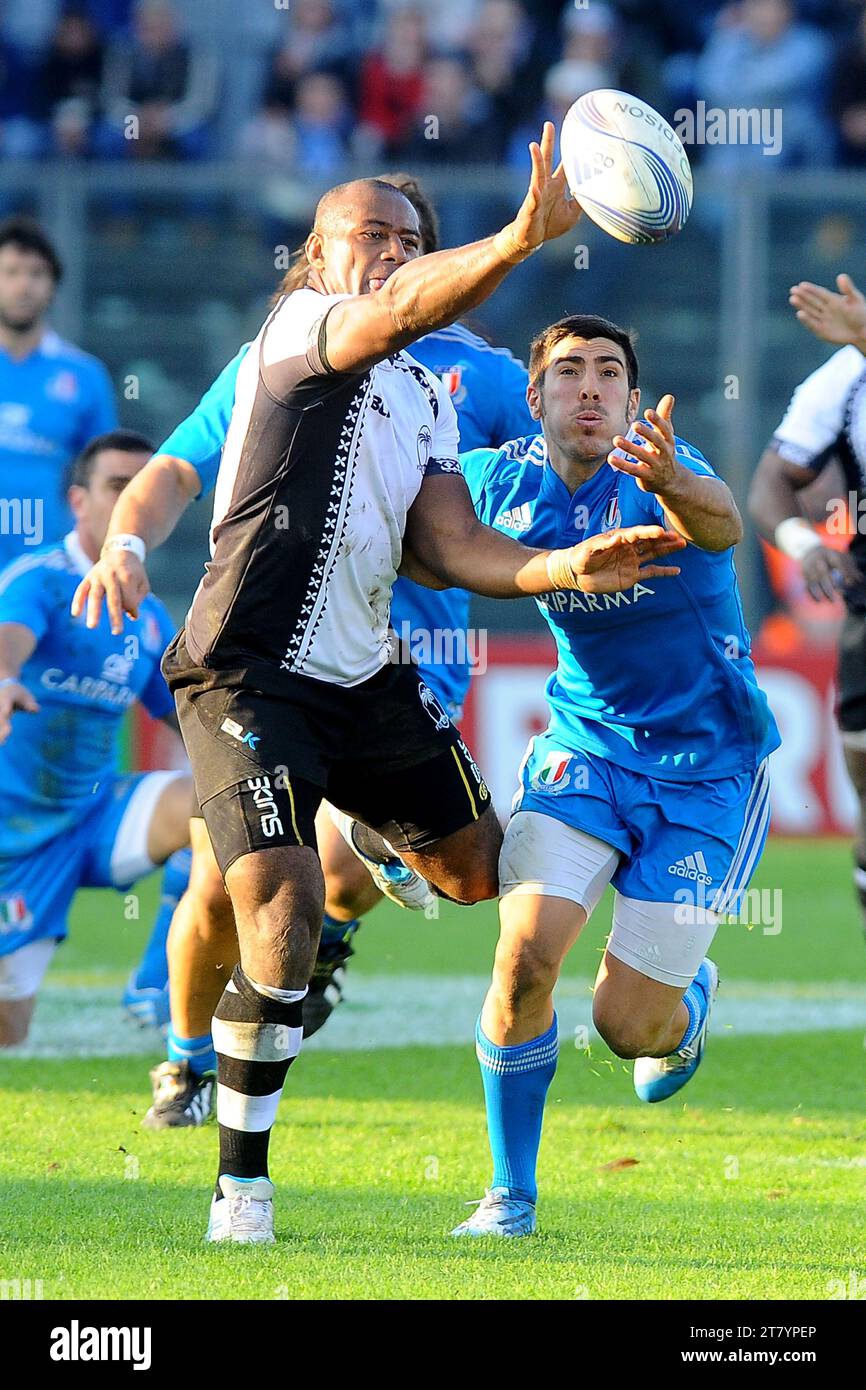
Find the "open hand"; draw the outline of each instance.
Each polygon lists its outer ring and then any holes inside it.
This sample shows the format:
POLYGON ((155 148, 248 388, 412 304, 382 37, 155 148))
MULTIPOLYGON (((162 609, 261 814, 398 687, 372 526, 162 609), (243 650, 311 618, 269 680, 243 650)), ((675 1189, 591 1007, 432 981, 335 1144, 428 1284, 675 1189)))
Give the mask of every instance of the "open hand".
POLYGON ((651 562, 686 547, 686 540, 676 532, 658 526, 647 525, 614 530, 588 539, 573 547, 568 554, 576 582, 574 587, 585 593, 613 593, 629 589, 636 583, 651 578, 675 576, 681 572, 679 566, 659 565, 651 562))
POLYGON ((540 142, 532 142, 529 146, 532 163, 530 183, 522 205, 513 221, 499 235, 503 252, 507 246, 513 251, 515 260, 520 259, 539 246, 562 235, 576 225, 582 214, 580 204, 570 194, 562 164, 553 170, 553 155, 555 143, 555 128, 552 122, 545 122, 540 142))
POLYGON ((641 489, 651 493, 664 493, 674 482, 678 468, 675 454, 676 444, 671 419, 675 398, 667 393, 660 401, 656 410, 647 410, 645 420, 639 420, 633 427, 633 431, 646 441, 645 445, 617 434, 612 442, 621 453, 611 452, 607 461, 618 471, 630 474, 636 478, 641 489))
POLYGON ((860 344, 866 340, 866 299, 847 274, 839 274, 836 279, 839 294, 811 282, 801 282, 791 288, 788 301, 796 310, 796 318, 820 339, 833 344, 860 344))
POLYGON ((96 563, 82 580, 75 591, 71 607, 72 617, 77 617, 86 610, 86 626, 93 629, 99 624, 104 600, 108 610, 112 635, 120 635, 123 630, 124 614, 134 619, 138 617, 141 602, 151 589, 144 565, 132 551, 120 549, 108 550, 96 563))

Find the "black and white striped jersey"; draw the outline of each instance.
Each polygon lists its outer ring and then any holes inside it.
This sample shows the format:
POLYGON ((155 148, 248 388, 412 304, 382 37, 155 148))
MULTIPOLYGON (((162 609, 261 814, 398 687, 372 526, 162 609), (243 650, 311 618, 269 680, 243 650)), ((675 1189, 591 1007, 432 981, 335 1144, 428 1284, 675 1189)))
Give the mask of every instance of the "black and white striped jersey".
POLYGON ((325 358, 323 322, 331 306, 348 295, 326 296, 306 287, 279 301, 240 365, 231 420, 216 485, 209 563, 186 620, 186 647, 199 665, 255 671, 261 687, 278 691, 288 672, 350 687, 369 678, 390 658, 389 623, 391 591, 400 561, 407 514, 427 473, 459 473, 457 416, 440 379, 403 351, 360 373, 332 372, 325 358))
POLYGON ((772 446, 786 461, 819 473, 831 459, 837 460, 843 471, 849 496, 845 499, 854 529, 849 549, 864 576, 864 583, 846 591, 845 600, 848 607, 857 612, 866 612, 866 535, 862 534, 858 522, 866 507, 866 359, 854 345, 840 349, 797 387, 783 419, 774 433, 772 446))

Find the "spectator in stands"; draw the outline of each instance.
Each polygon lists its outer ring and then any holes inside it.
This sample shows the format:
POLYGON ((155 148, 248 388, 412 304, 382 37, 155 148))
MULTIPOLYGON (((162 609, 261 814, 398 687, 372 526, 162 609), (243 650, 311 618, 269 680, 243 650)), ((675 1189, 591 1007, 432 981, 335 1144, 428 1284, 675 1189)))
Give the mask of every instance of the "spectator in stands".
POLYGON ((830 107, 840 133, 840 155, 843 163, 850 166, 866 166, 866 8, 864 8, 855 32, 839 45, 830 85, 830 107))
POLYGON ((469 47, 472 60, 472 78, 486 98, 487 118, 498 145, 496 153, 501 155, 507 147, 512 134, 530 122, 536 111, 542 86, 544 65, 537 52, 533 27, 522 5, 516 0, 485 0, 471 35, 469 47))
POLYGON ((362 63, 360 89, 359 114, 362 125, 370 139, 370 153, 391 155, 402 149, 413 129, 424 100, 427 50, 427 29, 423 12, 413 6, 402 6, 387 15, 380 46, 370 51, 362 63))
POLYGON ((266 106, 242 132, 239 151, 243 157, 288 173, 303 173, 318 177, 328 176, 343 166, 349 158, 349 141, 353 119, 346 89, 340 78, 328 71, 305 73, 296 86, 296 107, 289 113, 279 105, 266 106))
POLYGON ((495 159, 501 148, 500 134, 485 115, 483 95, 474 83, 469 63, 459 55, 436 57, 426 64, 423 102, 424 110, 408 140, 399 151, 402 160, 408 163, 481 163, 495 159))
POLYGON ((7 159, 36 157, 41 151, 44 141, 44 130, 40 122, 36 86, 31 62, 23 51, 0 35, 0 157, 7 159))
POLYGON ((83 12, 68 12, 61 20, 40 70, 41 98, 43 102, 51 151, 55 153, 82 155, 89 152, 91 135, 98 112, 99 98, 103 74, 104 54, 103 44, 93 23, 83 12))
MULTIPOLYGON (((483 0, 436 0, 435 5, 430 5, 429 35, 431 44, 437 51, 452 52, 464 49, 483 0)), ((378 0, 385 22, 389 22, 394 12, 405 6, 407 0, 378 0)), ((558 5, 563 0, 555 0, 558 5)))
POLYGON ((349 76, 352 53, 351 39, 346 25, 336 13, 331 0, 293 0, 285 18, 288 26, 284 41, 273 57, 265 85, 263 104, 265 109, 275 111, 279 108, 288 113, 295 105, 297 85, 304 74, 313 71, 321 72, 327 70, 345 79, 349 76))
POLYGON ((616 16, 604 3, 594 3, 591 8, 583 10, 567 9, 563 17, 564 44, 562 58, 548 71, 545 81, 545 95, 558 107, 562 107, 562 101, 572 92, 566 105, 550 118, 561 121, 569 105, 584 93, 599 88, 619 86, 619 74, 614 52, 617 36, 616 16))
POLYGON ((719 167, 734 168, 756 162, 766 174, 780 167, 825 162, 833 134, 826 115, 824 94, 830 57, 828 40, 820 30, 798 22, 792 0, 743 0, 720 11, 712 36, 697 63, 697 94, 711 106, 725 111, 738 108, 771 112, 782 109, 782 140, 780 153, 773 158, 763 157, 759 142, 707 145, 706 162, 719 167))
POLYGON ((127 155, 147 159, 159 158, 200 157, 207 152, 209 126, 215 112, 218 89, 218 66, 214 55, 204 47, 187 45, 179 36, 174 12, 167 0, 143 0, 136 8, 132 39, 119 41, 112 47, 106 66, 102 97, 107 122, 101 152, 112 155, 127 155))

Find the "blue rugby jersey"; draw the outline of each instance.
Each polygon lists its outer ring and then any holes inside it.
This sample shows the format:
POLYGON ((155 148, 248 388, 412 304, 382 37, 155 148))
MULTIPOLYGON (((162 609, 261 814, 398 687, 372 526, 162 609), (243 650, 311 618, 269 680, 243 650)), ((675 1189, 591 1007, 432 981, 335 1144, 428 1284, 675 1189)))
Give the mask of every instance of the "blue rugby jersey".
MULTIPOLYGON (((448 389, 459 419, 461 449, 484 448, 516 435, 534 435, 541 427, 531 417, 526 401, 527 371, 507 349, 493 347, 459 323, 430 334, 410 347, 410 354, 440 377, 448 389)), ((393 587, 391 623, 400 638, 406 637, 425 679, 432 684, 438 697, 452 711, 462 705, 470 679, 470 667, 464 634, 468 625, 470 597, 466 591, 458 589, 435 591, 400 577, 393 587)), ((248 348, 247 343, 221 372, 191 415, 175 429, 157 452, 185 459, 195 468, 202 482, 202 497, 213 490, 233 405, 238 368, 248 348)))
MULTIPOLYGON (((551 732, 566 749, 585 750, 632 770, 675 781, 697 781, 750 772, 781 742, 765 696, 757 683, 734 569, 733 549, 714 554, 690 545, 670 559, 682 568, 679 576, 640 581, 626 592, 606 595, 556 591, 536 600, 557 644, 558 665, 547 685, 551 732)), ((605 464, 572 495, 550 464, 544 438, 514 440, 498 450, 478 450, 460 457, 479 519, 533 547, 565 547, 616 527, 666 523, 660 503, 632 478, 605 464)), ((678 438, 677 459, 694 473, 714 473, 702 453, 678 438)))
POLYGON ((116 428, 117 420, 113 387, 103 363, 48 330, 35 350, 18 362, 0 347, 0 567, 22 553, 32 554, 38 547, 59 542, 72 523, 64 488, 66 466, 94 436, 116 428))
POLYGON ((116 773, 118 742, 124 713, 138 699, 155 719, 172 713, 175 705, 159 669, 162 656, 176 629, 164 605, 151 594, 143 600, 138 620, 126 620, 122 635, 111 635, 108 614, 104 609, 97 629, 87 629, 84 616, 72 618, 70 608, 75 588, 91 565, 73 531, 60 546, 18 558, 0 574, 0 623, 18 623, 30 629, 38 641, 19 678, 40 704, 39 714, 15 712, 10 735, 0 749, 0 783, 3 805, 0 814, 0 857, 20 857, 81 824, 99 784, 116 773))

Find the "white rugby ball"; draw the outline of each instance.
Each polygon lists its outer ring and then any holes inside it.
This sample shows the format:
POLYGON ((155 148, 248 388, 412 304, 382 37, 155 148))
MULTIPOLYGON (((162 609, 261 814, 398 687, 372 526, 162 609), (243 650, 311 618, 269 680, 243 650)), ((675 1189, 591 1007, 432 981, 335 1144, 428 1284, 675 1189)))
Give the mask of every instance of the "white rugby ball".
POLYGON ((677 233, 685 224, 692 206, 693 184, 688 156, 677 134, 658 112, 637 97, 614 89, 598 89, 582 95, 565 114, 561 135, 561 157, 569 187, 591 219, 614 238, 634 245, 662 242, 677 233))

